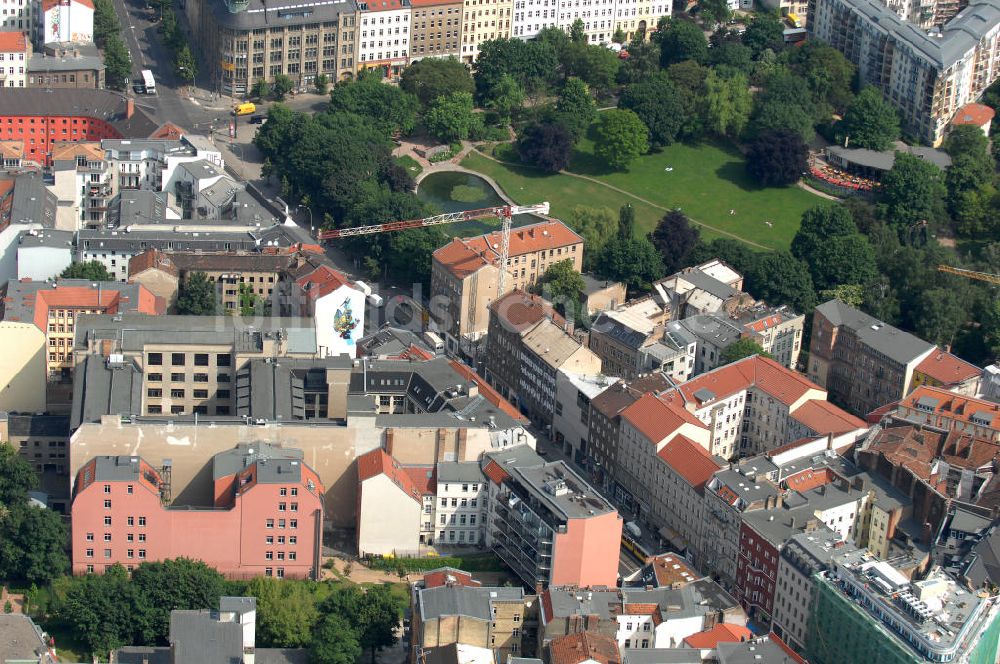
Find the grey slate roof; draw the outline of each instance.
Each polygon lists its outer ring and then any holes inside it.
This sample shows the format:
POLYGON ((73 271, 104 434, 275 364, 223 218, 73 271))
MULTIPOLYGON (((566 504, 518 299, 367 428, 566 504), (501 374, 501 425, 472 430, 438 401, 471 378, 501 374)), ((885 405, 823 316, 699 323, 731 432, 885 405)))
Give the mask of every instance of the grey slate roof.
POLYGON ((326 2, 314 0, 300 4, 290 0, 279 3, 268 3, 263 0, 249 0, 245 10, 230 9, 230 2, 223 0, 212 0, 211 9, 218 26, 236 30, 248 31, 257 28, 280 27, 325 22, 338 21, 341 13, 354 13, 356 4, 351 0, 336 0, 332 2, 326 2))
POLYGON ((608 288, 616 283, 613 280, 597 278, 590 274, 584 273, 580 275, 583 279, 584 283, 584 287, 581 292, 585 295, 590 295, 608 288))
POLYGON ((717 649, 718 664, 798 664, 797 660, 791 656, 779 646, 766 638, 741 643, 731 642, 723 642, 718 644, 717 649))
POLYGON ((36 232, 29 232, 23 233, 20 237, 19 248, 31 248, 35 247, 58 248, 66 249, 72 251, 73 247, 74 232, 70 231, 61 231, 46 229, 36 232))
POLYGON ((359 340, 358 345, 364 354, 370 356, 395 356, 407 350, 414 345, 432 354, 431 349, 424 343, 420 336, 408 330, 384 325, 381 329, 359 340))
POLYGON ((108 225, 112 227, 127 227, 134 224, 144 224, 163 223, 166 219, 166 194, 162 192, 156 192, 148 190, 135 190, 123 189, 110 203, 108 213, 108 225))
POLYGON ((604 591, 590 591, 575 589, 561 589, 555 588, 549 590, 549 595, 553 618, 559 618, 578 615, 597 615, 603 620, 609 620, 619 613, 621 602, 617 591, 612 590, 604 591))
POLYGON ((964 566, 963 576, 967 579, 973 588, 980 588, 988 583, 992 585, 1000 585, 1000 529, 993 528, 988 535, 975 545, 963 562, 964 566))
POLYGON ((46 188, 41 173, 30 171, 16 175, 11 214, 11 223, 18 224, 37 223, 46 228, 54 227, 57 204, 57 197, 46 188))
POLYGON ((884 323, 846 304, 838 299, 834 299, 818 306, 816 310, 833 324, 839 326, 845 326, 854 331, 860 340, 878 352, 901 364, 908 364, 933 349, 933 345, 911 334, 884 323))
POLYGON ((69 436, 69 418, 62 415, 8 415, 8 431, 11 436, 65 437, 69 436))
MULTIPOLYGON (((0 613, 0 663, 12 660, 38 661, 39 655, 46 650, 41 631, 28 616, 20 614, 6 614, 0 613)), ((50 662, 47 657, 43 662, 50 662)))
POLYGON ((714 296, 724 300, 738 293, 734 288, 695 268, 682 272, 679 276, 699 289, 707 292, 714 296))
POLYGON ((604 312, 602 312, 594 322, 590 330, 604 334, 614 339, 620 343, 632 349, 636 349, 640 348, 647 338, 646 334, 635 330, 631 328, 604 312))
POLYGON ((418 607, 423 621, 435 619, 445 616, 464 616, 490 622, 492 618, 491 601, 523 601, 524 591, 519 587, 493 587, 439 586, 418 591, 418 607))
POLYGON ((700 654, 702 650, 684 647, 679 648, 637 649, 627 649, 622 651, 622 664, 701 664, 702 660, 700 654))
POLYGON ((126 481, 138 478, 140 470, 140 458, 136 456, 97 456, 95 460, 94 482, 109 481, 126 481))
POLYGON ((908 146, 901 142, 897 142, 893 149, 880 152, 862 148, 846 148, 836 145, 828 146, 827 151, 852 163, 886 172, 891 169, 895 161, 895 155, 897 151, 914 155, 937 166, 943 170, 951 166, 951 157, 943 151, 923 146, 908 146))
POLYGON ((439 483, 444 482, 483 482, 483 477, 479 463, 475 461, 469 462, 439 462, 437 466, 437 479, 439 483))
POLYGON ((741 334, 741 329, 722 317, 712 314, 704 314, 689 317, 679 322, 682 327, 693 336, 717 347, 725 347, 738 340, 741 334))
MULTIPOLYGON (((253 464, 257 463, 257 482, 264 483, 300 482, 301 477, 301 466, 304 456, 302 450, 297 448, 284 448, 265 443, 240 443, 234 448, 213 456, 213 481, 235 474, 253 464)), ((236 610, 235 607, 221 610, 236 610)))
POLYGON ((102 59, 98 54, 86 55, 82 53, 77 57, 70 54, 62 55, 50 55, 35 52, 31 54, 28 60, 26 68, 29 73, 60 72, 87 70, 100 71, 106 69, 102 59))
POLYGON ((139 303, 139 285, 116 282, 93 282, 83 279, 60 279, 54 284, 47 281, 25 281, 9 280, 3 292, 4 297, 2 309, 2 317, 4 321, 12 321, 35 322, 35 306, 38 291, 52 291, 54 286, 91 288, 102 293, 119 293, 118 311, 135 311, 139 303))
POLYGON ((562 460, 537 465, 505 466, 515 483, 529 494, 532 500, 532 509, 537 513, 539 504, 545 507, 560 523, 573 518, 583 518, 615 511, 614 507, 593 487, 584 480, 562 460), (561 495, 555 495, 547 489, 557 482, 563 482, 568 491, 561 495))

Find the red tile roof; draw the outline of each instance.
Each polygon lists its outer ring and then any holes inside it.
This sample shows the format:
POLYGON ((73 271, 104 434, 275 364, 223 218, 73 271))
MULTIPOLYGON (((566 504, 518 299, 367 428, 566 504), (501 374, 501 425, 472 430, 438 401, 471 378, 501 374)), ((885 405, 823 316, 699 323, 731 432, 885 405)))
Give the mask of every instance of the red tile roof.
POLYGON ((386 452, 382 449, 376 449, 359 457, 357 461, 359 484, 383 473, 406 494, 418 503, 422 503, 422 496, 433 493, 435 485, 433 466, 401 466, 386 452))
POLYGON ((367 4, 367 11, 373 12, 397 10, 408 8, 408 5, 400 0, 368 0, 367 4))
POLYGON ((833 482, 838 478, 830 468, 822 468, 818 470, 808 469, 785 478, 784 483, 787 488, 801 493, 833 482))
POLYGON ((939 351, 928 355, 914 370, 926 375, 943 385, 948 386, 961 383, 965 381, 982 375, 983 370, 946 351, 939 351))
POLYGON ((496 313, 501 321, 507 324, 510 328, 522 331, 545 318, 549 318, 560 324, 566 321, 555 310, 553 305, 539 296, 519 290, 514 290, 491 304, 490 309, 496 313))
POLYGON ((527 422, 528 420, 522 413, 505 399, 491 386, 469 367, 464 364, 450 359, 449 364, 454 371, 462 376, 468 381, 476 382, 480 395, 507 415, 520 422, 527 422))
POLYGON ((982 104, 974 103, 970 103, 958 109, 951 122, 954 125, 963 125, 968 124, 983 127, 994 118, 995 114, 994 110, 990 107, 982 104))
POLYGON ((720 623, 710 629, 691 635, 684 639, 684 643, 692 648, 703 649, 715 649, 720 642, 742 642, 753 638, 753 634, 747 627, 725 623, 720 623))
MULTIPOLYGON (((701 407, 710 402, 702 403, 694 394, 700 390, 705 389, 715 394, 713 401, 726 398, 754 386, 790 406, 810 390, 824 390, 796 372, 788 369, 772 359, 759 356, 752 356, 719 368, 689 380, 677 388, 688 401, 701 407)), ((672 391, 668 394, 672 400, 681 401, 681 396, 672 391)))
POLYGON ((923 385, 918 387, 900 402, 900 406, 918 410, 921 414, 938 415, 971 424, 971 417, 977 413, 984 417, 993 416, 993 428, 1000 428, 1000 404, 957 394, 941 388, 923 385), (937 400, 937 404, 931 410, 927 410, 928 401, 924 401, 925 405, 918 409, 916 405, 919 400, 924 397, 937 400))
POLYGON ((617 643, 613 638, 599 633, 585 631, 557 638, 552 640, 549 647, 551 664, 579 664, 588 660, 593 660, 601 664, 617 664, 621 659, 617 643))
POLYGON ((160 139, 179 140, 184 134, 184 130, 178 126, 169 121, 157 128, 157 130, 148 138, 155 139, 160 139))
POLYGON ((18 31, 4 31, 0 33, 0 52, 9 53, 25 53, 27 46, 26 40, 23 33, 18 31))
POLYGON ((445 567, 425 573, 423 578, 424 588, 433 588, 448 585, 455 585, 467 587, 478 587, 482 585, 479 581, 473 579, 471 574, 454 568, 445 567))
POLYGON ((325 265, 320 265, 318 268, 307 275, 296 280, 297 285, 305 290, 311 298, 317 298, 322 297, 336 290, 341 287, 350 283, 347 277, 341 273, 325 265))
POLYGON ((483 469, 483 472, 494 484, 499 485, 509 478, 510 474, 495 461, 491 459, 483 469))
MULTIPOLYGON (((495 265, 499 258, 499 248, 502 238, 500 232, 492 232, 485 235, 467 238, 454 238, 451 243, 435 251, 433 255, 435 260, 443 266, 457 278, 464 278, 488 263, 495 265)), ((509 254, 512 257, 584 243, 582 238, 559 220, 550 220, 517 228, 510 233, 509 254)))
POLYGON ((692 568, 687 561, 678 554, 672 553, 667 553, 649 558, 648 565, 653 569, 658 587, 667 587, 677 584, 684 584, 702 578, 701 574, 692 568))
POLYGON ((700 427, 705 426, 696 417, 681 406, 666 400, 651 393, 647 393, 622 411, 622 417, 655 445, 674 432, 685 423, 695 424, 700 427))
POLYGON ((540 596, 541 608, 545 623, 550 623, 554 615, 551 597, 551 593, 550 589, 545 589, 540 596))
POLYGON ((716 472, 724 467, 714 460, 703 447, 680 434, 664 446, 658 456, 700 493, 703 489, 705 484, 712 476, 716 472))
POLYGON ((129 278, 147 270, 155 268, 176 277, 178 274, 178 270, 171 259, 157 249, 150 248, 139 254, 133 256, 129 261, 128 266, 129 278))
POLYGON ((792 412, 792 418, 808 427, 818 435, 831 433, 836 434, 846 433, 854 430, 867 428, 866 422, 826 401, 817 399, 811 399, 792 412))

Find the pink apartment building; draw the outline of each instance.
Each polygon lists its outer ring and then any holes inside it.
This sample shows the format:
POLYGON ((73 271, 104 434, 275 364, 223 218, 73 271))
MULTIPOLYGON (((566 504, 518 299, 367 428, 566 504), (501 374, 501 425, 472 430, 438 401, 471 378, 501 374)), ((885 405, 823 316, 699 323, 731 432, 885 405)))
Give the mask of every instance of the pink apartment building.
POLYGON ((201 560, 229 577, 246 578, 260 575, 293 578, 318 577, 323 514, 322 498, 324 489, 315 471, 303 463, 301 450, 274 447, 266 444, 242 444, 213 458, 214 505, 205 507, 169 506, 170 486, 168 469, 156 469, 138 456, 104 456, 91 459, 76 474, 72 507, 72 565, 74 574, 102 572, 117 562, 130 569, 143 562, 183 557, 201 560))

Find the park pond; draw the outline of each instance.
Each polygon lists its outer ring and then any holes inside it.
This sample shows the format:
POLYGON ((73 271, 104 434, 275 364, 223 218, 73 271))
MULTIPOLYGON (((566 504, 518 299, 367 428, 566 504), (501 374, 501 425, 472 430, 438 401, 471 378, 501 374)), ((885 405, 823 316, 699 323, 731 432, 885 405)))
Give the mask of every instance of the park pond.
MULTIPOLYGON (((489 183, 481 177, 473 174, 453 171, 442 171, 427 175, 417 186, 417 195, 422 201, 433 204, 440 212, 453 212, 504 205, 504 201, 489 183)), ((443 230, 450 236, 468 237, 500 229, 498 220, 483 219, 452 224, 443 230)), ((513 220, 513 227, 522 226, 539 220, 532 215, 516 215, 513 220)))

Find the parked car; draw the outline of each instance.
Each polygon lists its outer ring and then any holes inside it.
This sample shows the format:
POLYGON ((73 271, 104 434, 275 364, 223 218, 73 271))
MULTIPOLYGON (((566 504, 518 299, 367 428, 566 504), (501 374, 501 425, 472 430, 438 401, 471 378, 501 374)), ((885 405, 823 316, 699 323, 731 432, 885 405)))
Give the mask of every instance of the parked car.
POLYGON ((257 114, 259 115, 253 115, 249 120, 249 124, 262 124, 267 120, 266 116, 257 114))

